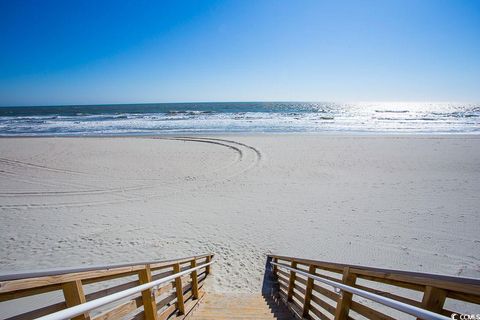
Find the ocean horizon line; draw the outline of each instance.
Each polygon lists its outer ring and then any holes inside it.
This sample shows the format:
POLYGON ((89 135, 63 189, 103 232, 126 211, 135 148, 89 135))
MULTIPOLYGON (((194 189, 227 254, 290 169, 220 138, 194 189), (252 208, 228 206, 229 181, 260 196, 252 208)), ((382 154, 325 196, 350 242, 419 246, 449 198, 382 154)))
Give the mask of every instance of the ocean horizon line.
POLYGON ((209 101, 208 100, 182 101, 138 102, 132 102, 84 103, 65 103, 39 104, 5 105, 0 104, 0 108, 31 108, 36 107, 40 108, 45 107, 61 107, 84 106, 86 107, 91 106, 110 106, 133 105, 144 105, 167 104, 204 104, 209 103, 213 104, 228 103, 327 103, 350 104, 368 104, 372 103, 391 104, 401 103, 410 104, 440 103, 469 104, 480 104, 480 101, 468 100, 330 100, 327 99, 323 100, 230 100, 232 101, 227 100, 209 101))

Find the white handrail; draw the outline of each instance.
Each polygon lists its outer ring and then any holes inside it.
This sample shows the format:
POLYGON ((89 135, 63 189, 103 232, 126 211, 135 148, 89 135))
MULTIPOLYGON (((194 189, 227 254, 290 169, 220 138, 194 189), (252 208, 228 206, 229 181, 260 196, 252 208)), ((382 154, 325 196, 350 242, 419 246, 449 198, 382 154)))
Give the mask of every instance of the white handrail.
POLYGON ((66 320, 97 308, 119 300, 159 285, 173 280, 178 277, 180 277, 191 272, 205 267, 213 263, 213 260, 193 268, 150 282, 103 297, 72 307, 41 317, 37 318, 37 320, 66 320))
POLYGON ((331 286, 371 300, 381 304, 403 312, 426 320, 451 320, 451 318, 420 308, 401 302, 376 294, 356 288, 320 277, 288 266, 271 261, 270 263, 284 269, 303 275, 307 277, 331 286))

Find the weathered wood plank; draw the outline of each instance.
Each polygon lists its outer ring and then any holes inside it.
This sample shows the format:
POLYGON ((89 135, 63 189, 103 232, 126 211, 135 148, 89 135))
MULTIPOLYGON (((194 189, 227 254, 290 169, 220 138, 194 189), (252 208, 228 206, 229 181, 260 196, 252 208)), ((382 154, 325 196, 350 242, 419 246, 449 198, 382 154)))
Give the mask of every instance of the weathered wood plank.
MULTIPOLYGON (((84 293, 82 283, 80 280, 76 280, 62 284, 62 288, 65 300, 66 306, 68 307, 72 307, 86 302, 85 294, 84 293)), ((72 320, 89 320, 90 318, 88 313, 86 313, 72 318, 72 320)))
POLYGON ((303 278, 298 275, 296 275, 296 280, 295 278, 296 282, 297 282, 306 286, 308 281, 308 280, 303 278))
POLYGON ((384 291, 356 284, 355 283, 355 287, 359 289, 373 293, 389 298, 408 304, 413 305, 411 306, 421 307, 421 302, 411 299, 407 298, 384 291))
MULTIPOLYGON (((191 274, 192 292, 194 299, 198 299, 199 298, 198 285, 198 277, 197 272, 195 269, 191 274)), ((195 268, 197 264, 195 259, 193 259, 190 264, 190 268, 195 268)))
MULTIPOLYGON (((294 289, 294 291, 296 291, 303 295, 307 294, 306 293, 306 292, 305 288, 302 287, 297 284, 295 284, 294 289)), ((302 296, 302 300, 303 302, 303 298, 302 296)))
POLYGON ((430 286, 426 286, 426 288, 423 296, 421 305, 423 309, 426 309, 436 313, 441 313, 446 299, 447 293, 445 290, 437 288, 430 286))
MULTIPOLYGON (((305 296, 303 310, 303 315, 304 317, 308 317, 309 312, 312 293, 314 281, 312 278, 308 278, 305 291, 305 296)), ((308 272, 311 274, 315 274, 316 267, 314 265, 310 265, 309 270, 308 272)))
POLYGON ((185 315, 181 315, 176 317, 176 319, 187 319, 192 313, 202 300, 205 295, 205 291, 201 290, 199 292, 198 298, 193 300, 188 301, 188 302, 185 307, 186 311, 185 315))
POLYGON ((325 267, 331 268, 342 274, 345 267, 350 267, 352 273, 357 273, 357 271, 366 271, 370 272, 378 277, 382 278, 386 275, 406 276, 403 280, 398 280, 408 282, 417 283, 417 278, 427 279, 430 281, 438 281, 449 282, 453 284, 460 284, 470 286, 475 286, 480 287, 480 279, 455 277, 442 275, 414 272, 400 270, 386 269, 362 266, 336 263, 321 261, 274 255, 267 255, 270 257, 290 262, 294 260, 299 264, 308 265, 313 264, 317 266, 317 268, 326 270, 325 267))
POLYGON ((17 315, 3 320, 28 320, 35 319, 42 316, 55 312, 62 310, 66 308, 66 304, 65 302, 62 302, 58 303, 47 306, 27 312, 17 315))
POLYGON ((177 263, 181 265, 187 263, 189 263, 192 259, 199 260, 208 257, 213 258, 213 254, 207 254, 203 255, 178 259, 171 260, 160 262, 154 263, 150 263, 152 271, 155 271, 159 269, 171 269, 177 263))
POLYGON ((117 275, 118 276, 122 276, 133 275, 137 271, 143 268, 144 266, 140 267, 127 267, 109 270, 98 270, 80 273, 56 275, 36 278, 30 278, 0 282, 0 293, 4 293, 40 287, 66 283, 80 280, 88 284, 88 279, 96 279, 96 282, 103 280, 109 276, 117 275))
MULTIPOLYGON (((184 302, 183 292, 182 281, 181 277, 176 277, 178 278, 175 278, 176 291, 177 305, 178 313, 181 315, 185 313, 184 302)), ((180 272, 180 266, 181 265, 177 264, 173 266, 174 270, 174 274, 180 272)))
MULTIPOLYGON (((54 270, 30 273, 7 275, 0 275, 0 302, 40 294, 57 290, 62 290, 67 301, 44 307, 17 315, 12 318, 20 320, 37 317, 60 310, 66 307, 93 300, 136 286, 140 283, 144 283, 173 274, 168 268, 177 265, 180 270, 186 270, 194 266, 204 264, 203 259, 207 262, 212 260, 213 253, 192 257, 172 260, 151 262, 149 276, 145 275, 146 264, 142 263, 136 264, 119 264, 112 266, 54 270), (128 277, 137 275, 144 281, 129 281, 125 283, 113 286, 85 295, 82 285, 128 277), (152 270, 159 272, 152 276, 152 270), (198 265, 197 261, 203 261, 198 265)), ((194 298, 198 297, 199 291, 207 275, 211 271, 209 266, 204 266, 203 272, 197 271, 176 280, 157 291, 153 289, 147 297, 145 291, 142 296, 134 299, 137 308, 145 304, 145 312, 139 312, 133 316, 136 318, 155 319, 156 311, 148 312, 150 304, 152 309, 156 307, 154 297, 168 291, 179 287, 176 283, 184 281, 190 283, 183 289, 180 285, 180 291, 185 290, 182 294, 187 292, 184 298, 192 296, 194 298), (155 291, 153 297, 151 292, 155 291), (144 300, 152 302, 144 302, 144 300)), ((88 319, 88 313, 75 319, 88 319)), ((125 310, 126 305, 117 311, 125 310)), ((182 301, 178 299, 181 308, 182 301)), ((129 309, 132 304, 128 304, 129 309)))
MULTIPOLYGON (((172 275, 173 275, 173 271, 171 270, 170 270, 156 274, 153 274, 152 272, 152 279, 155 280, 166 277, 172 275)), ((173 268, 173 264, 170 268, 172 269, 173 268)))
POLYGON ((423 285, 416 285, 411 283, 401 282, 396 281, 388 279, 381 278, 377 278, 364 275, 358 275, 357 273, 357 279, 363 279, 382 284, 385 284, 401 288, 408 289, 415 291, 418 291, 423 292, 425 288, 423 285))
POLYGON ((355 301, 353 301, 352 300, 350 309, 365 317, 369 319, 378 320, 394 320, 396 319, 392 317, 380 312, 376 310, 361 304, 355 301))
POLYGON ((37 272, 27 272, 14 274, 0 275, 0 282, 24 279, 29 279, 50 276, 55 276, 67 274, 82 273, 93 271, 102 270, 110 270, 127 267, 136 267, 143 268, 147 264, 151 265, 152 269, 155 264, 161 265, 162 264, 170 264, 171 268, 175 262, 176 263, 183 261, 189 261, 194 258, 199 259, 206 258, 204 257, 209 256, 213 257, 212 253, 205 254, 196 256, 186 257, 178 259, 174 259, 158 261, 152 261, 129 263, 118 264, 98 266, 75 268, 57 269, 49 270, 45 270, 37 272))
MULTIPOLYGON (((22 290, 14 291, 9 291, 4 293, 0 293, 0 302, 26 297, 39 294, 45 293, 62 289, 61 284, 56 284, 52 285, 39 287, 34 287, 22 290)), ((0 284, 0 289, 3 284, 1 282, 0 284)))
POLYGON ((279 286, 280 290, 283 290, 285 293, 286 295, 288 291, 288 286, 286 284, 282 283, 280 283, 279 286))
MULTIPOLYGON (((209 266, 206 266, 206 273, 207 275, 211 273, 211 265, 207 265, 209 266)), ((206 260, 205 262, 207 263, 211 262, 212 258, 212 256, 208 256, 207 255, 206 260)))
MULTIPOLYGON (((67 273, 68 270, 59 270, 57 274, 53 271, 9 275, 1 276, 0 287, 0 301, 4 301, 60 289, 62 283, 80 280, 85 284, 93 283, 133 275, 135 275, 139 270, 144 269, 145 264, 129 264, 125 265, 117 265, 109 268, 101 269, 103 267, 68 269, 76 272, 67 273), (33 289, 34 288, 39 288, 32 292, 19 292, 23 290, 33 289), (16 294, 8 295, 5 293, 16 292, 16 294)), ((172 267, 175 263, 182 262, 190 262, 193 257, 176 260, 170 260, 161 262, 153 263, 154 269, 151 264, 151 270, 158 270, 163 268, 172 267)), ((213 255, 209 254, 195 257, 197 259, 207 257, 207 261, 211 261, 213 255)), ((210 267, 207 266, 207 273, 210 272, 210 267)))
POLYGON ((129 282, 118 285, 100 290, 89 294, 86 294, 86 300, 89 301, 97 299, 102 297, 108 295, 124 290, 140 285, 138 280, 134 280, 129 282))
POLYGON ((167 305, 172 302, 176 299, 176 293, 174 292, 171 293, 161 298, 162 299, 157 302, 157 310, 160 310, 167 305))
MULTIPOLYGON (((141 292, 144 310, 144 315, 146 320, 157 320, 157 311, 156 306, 155 295, 150 287, 150 289, 145 290, 141 292)), ((144 269, 140 270, 138 274, 140 284, 148 283, 152 281, 152 276, 150 266, 146 265, 144 269)))
POLYGON ((330 317, 329 317, 320 311, 320 310, 313 306, 310 306, 309 310, 317 317, 322 320, 330 320, 330 317))
POLYGON ((293 297, 291 301, 287 301, 287 295, 280 292, 280 296, 290 310, 295 314, 297 318, 301 318, 302 314, 302 307, 293 297))
MULTIPOLYGON (((278 267, 275 265, 273 265, 272 272, 274 276, 276 276, 278 271, 278 267)), ((278 263, 278 258, 272 258, 272 260, 274 263, 278 263)))
POLYGON ((313 287, 313 291, 317 292, 330 299, 336 302, 337 302, 340 296, 340 295, 334 292, 327 289, 316 284, 314 284, 313 287))
MULTIPOLYGON (((326 279, 340 283, 339 279, 321 273, 320 270, 324 270, 337 273, 341 270, 343 274, 342 282, 354 287, 371 292, 405 303, 439 313, 447 315, 451 314, 451 310, 445 310, 443 306, 446 298, 473 303, 480 304, 480 280, 404 271, 383 269, 350 265, 340 264, 274 255, 268 255, 272 260, 283 262, 282 264, 292 267, 296 264, 296 269, 305 270, 312 265, 319 269, 314 274, 326 279), (425 292, 422 302, 401 296, 395 293, 395 287, 425 292), (374 283, 393 285, 392 292, 387 292, 362 285, 355 285, 356 278, 368 280, 374 283)), ((285 291, 286 301, 291 301, 292 294, 296 299, 300 299, 299 295, 294 292, 303 292, 297 289, 298 285, 305 284, 305 296, 302 316, 309 317, 306 305, 313 301, 323 301, 312 293, 321 294, 338 303, 336 308, 331 307, 335 315, 335 319, 349 319, 348 311, 354 306, 358 314, 375 319, 391 320, 392 317, 353 301, 351 293, 343 292, 339 295, 321 286, 314 284, 291 271, 287 281, 286 277, 287 273, 283 271, 278 266, 277 277, 280 288, 280 294, 285 291), (296 285, 292 285, 292 274, 296 275, 294 279, 296 285)))
MULTIPOLYGON (((339 298, 337 302, 337 305, 335 313, 335 320, 346 320, 349 312, 352 299, 352 293, 342 290, 339 298)), ((345 267, 342 279, 342 283, 349 286, 354 286, 356 279, 356 275, 351 273, 349 267, 345 267)))
POLYGON ((130 301, 123 303, 116 307, 104 312, 101 314, 93 318, 92 320, 110 320, 119 319, 131 313, 137 309, 136 301, 134 300, 130 300, 130 301))
POLYGON ((283 283, 284 284, 288 287, 289 279, 287 278, 283 278, 282 276, 278 276, 278 278, 277 278, 279 283, 283 283))
MULTIPOLYGON (((295 275, 296 275, 294 271, 290 271, 289 285, 288 290, 287 297, 287 301, 291 301, 292 300, 293 292, 295 284, 295 275)), ((292 261, 290 266, 292 267, 290 268, 296 268, 297 264, 297 262, 296 261, 292 261)))
POLYGON ((165 320, 167 319, 176 313, 176 309, 177 311, 175 304, 171 305, 165 309, 159 312, 158 316, 158 320, 165 320))
POLYGON ((476 295, 471 294, 467 294, 451 291, 447 291, 447 297, 454 299, 463 301, 475 304, 480 304, 480 293, 476 295))
POLYGON ((284 271, 279 269, 278 271, 277 269, 277 276, 279 275, 283 276, 288 279, 289 277, 289 273, 288 273, 284 271))
POLYGON ((324 309, 330 313, 330 314, 335 315, 335 307, 331 305, 325 301, 320 298, 316 296, 312 295, 311 300, 313 302, 324 309))
POLYGON ((299 307, 303 307, 304 300, 304 296, 300 294, 296 291, 294 290, 293 294, 292 295, 292 299, 293 297, 297 299, 299 303, 299 307))
POLYGON ((143 310, 133 316, 131 320, 144 320, 144 314, 143 310))

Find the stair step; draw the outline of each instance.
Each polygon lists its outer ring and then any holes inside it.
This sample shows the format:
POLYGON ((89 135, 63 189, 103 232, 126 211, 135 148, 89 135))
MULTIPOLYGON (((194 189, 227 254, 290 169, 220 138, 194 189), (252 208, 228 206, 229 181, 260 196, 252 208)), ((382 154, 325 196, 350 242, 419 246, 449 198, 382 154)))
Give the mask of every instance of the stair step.
POLYGON ((214 320, 233 319, 244 320, 249 319, 266 320, 274 319, 287 320, 294 319, 292 315, 289 311, 286 306, 277 303, 269 298, 264 297, 260 294, 245 294, 241 295, 235 294, 206 294, 204 299, 192 313, 189 319, 196 320, 205 320, 210 319, 214 320))

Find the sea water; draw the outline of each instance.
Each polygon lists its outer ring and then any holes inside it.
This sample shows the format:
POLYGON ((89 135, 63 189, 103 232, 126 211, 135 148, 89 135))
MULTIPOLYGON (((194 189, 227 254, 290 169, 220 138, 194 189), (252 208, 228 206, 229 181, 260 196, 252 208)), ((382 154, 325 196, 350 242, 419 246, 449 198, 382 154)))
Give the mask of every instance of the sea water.
POLYGON ((268 133, 313 132, 388 133, 480 133, 480 104, 470 103, 392 103, 324 103, 302 102, 216 102, 214 103, 162 103, 140 104, 95 105, 44 106, 36 107, 0 107, 0 136, 57 136, 80 135, 135 135, 211 133, 238 133, 263 132, 268 133))

